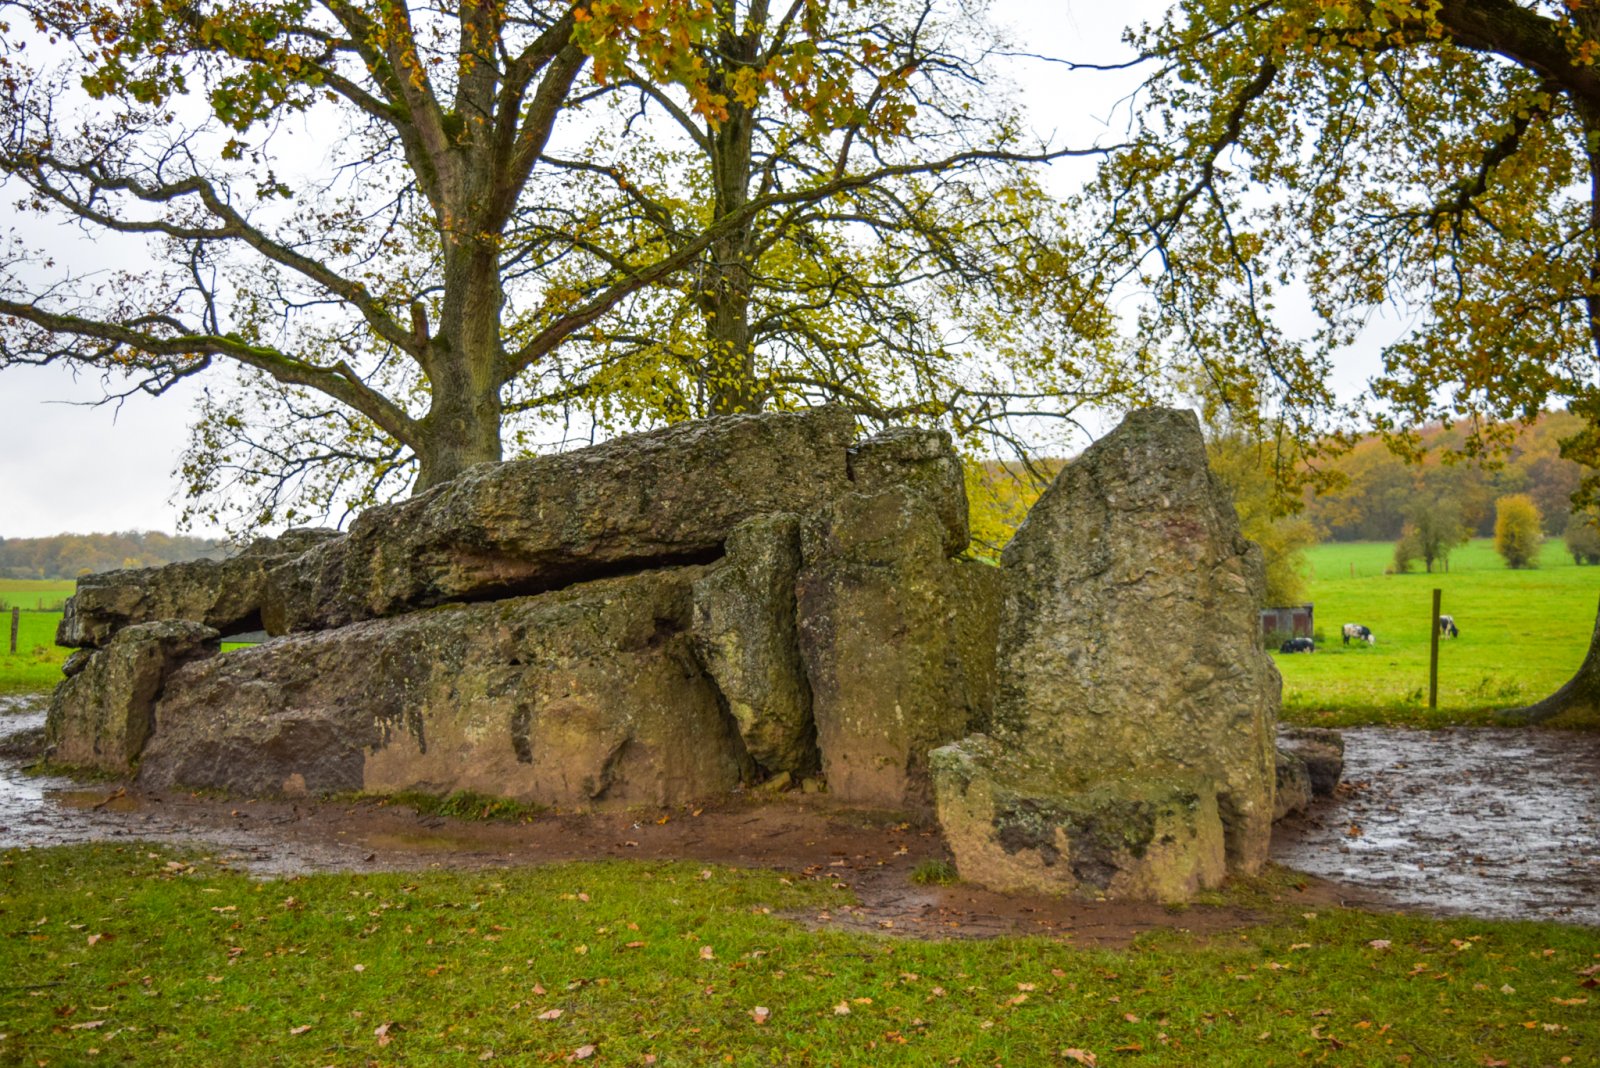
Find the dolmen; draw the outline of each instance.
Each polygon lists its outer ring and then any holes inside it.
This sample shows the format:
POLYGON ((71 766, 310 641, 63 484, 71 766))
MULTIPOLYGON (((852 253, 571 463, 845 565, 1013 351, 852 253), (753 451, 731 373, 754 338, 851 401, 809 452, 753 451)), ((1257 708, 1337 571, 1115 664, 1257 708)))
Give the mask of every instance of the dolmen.
POLYGON ((1140 411, 1062 470, 996 565, 970 558, 963 465, 944 432, 899 427, 859 440, 850 413, 824 408, 690 422, 576 451, 474 467, 455 480, 359 515, 346 533, 295 529, 230 558, 87 576, 68 605, 57 642, 75 648, 47 715, 47 743, 54 761, 134 775, 142 788, 212 788, 250 796, 472 791, 570 810, 658 807, 706 801, 760 782, 821 779, 836 804, 938 819, 963 877, 989 886, 1101 897, 1177 900, 1265 862, 1280 770, 1273 742, 1280 682, 1255 633, 1263 580, 1259 550, 1241 537, 1229 498, 1209 472, 1195 415, 1163 409, 1140 411), (220 653, 226 638, 265 629, 268 641, 220 653))

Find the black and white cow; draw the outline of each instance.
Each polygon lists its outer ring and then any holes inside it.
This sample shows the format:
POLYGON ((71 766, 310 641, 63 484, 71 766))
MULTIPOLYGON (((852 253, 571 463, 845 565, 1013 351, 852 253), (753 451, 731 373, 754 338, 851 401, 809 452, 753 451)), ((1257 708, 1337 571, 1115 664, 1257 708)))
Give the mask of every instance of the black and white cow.
POLYGON ((1352 639, 1364 641, 1369 644, 1375 644, 1375 638, 1369 628, 1363 625, 1352 623, 1345 623, 1342 629, 1343 644, 1348 645, 1352 639))
POLYGON ((1280 653, 1311 653, 1315 651, 1314 641, 1310 638, 1304 637, 1294 637, 1283 642, 1280 647, 1280 653))
POLYGON ((1451 615, 1442 614, 1438 617, 1439 635, 1442 638, 1455 638, 1459 636, 1459 631, 1451 615))

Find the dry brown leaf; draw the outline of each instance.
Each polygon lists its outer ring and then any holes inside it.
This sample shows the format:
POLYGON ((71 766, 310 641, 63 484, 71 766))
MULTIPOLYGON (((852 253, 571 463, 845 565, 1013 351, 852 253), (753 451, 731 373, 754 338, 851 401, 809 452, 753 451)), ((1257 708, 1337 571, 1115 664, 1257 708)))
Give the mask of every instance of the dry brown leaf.
POLYGON ((557 1008, 553 1008, 537 1015, 537 1019, 545 1021, 553 1021, 560 1018, 564 1014, 564 1010, 557 1008))
POLYGON ((1062 1050, 1062 1057, 1093 1068, 1097 1063, 1097 1058, 1095 1054, 1089 1051, 1075 1048, 1070 1048, 1062 1050))

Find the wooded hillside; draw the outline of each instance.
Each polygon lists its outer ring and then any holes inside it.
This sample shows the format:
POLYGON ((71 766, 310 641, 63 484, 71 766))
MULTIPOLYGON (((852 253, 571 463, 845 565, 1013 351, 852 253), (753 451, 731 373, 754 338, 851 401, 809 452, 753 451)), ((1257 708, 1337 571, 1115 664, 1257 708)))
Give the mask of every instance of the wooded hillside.
POLYGON ((48 537, 0 539, 0 577, 18 579, 73 579, 84 573, 156 565, 225 555, 226 543, 213 539, 171 535, 156 531, 128 531, 102 534, 62 534, 48 537))

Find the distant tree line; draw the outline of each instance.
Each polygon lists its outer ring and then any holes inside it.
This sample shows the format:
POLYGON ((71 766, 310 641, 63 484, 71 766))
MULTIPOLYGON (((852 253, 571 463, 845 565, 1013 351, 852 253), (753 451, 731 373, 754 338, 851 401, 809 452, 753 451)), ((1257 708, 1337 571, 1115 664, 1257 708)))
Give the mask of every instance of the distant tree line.
POLYGON ((1541 518, 1543 533, 1559 537, 1566 529, 1572 510, 1571 496, 1591 469, 1560 456, 1558 440, 1574 435, 1583 425, 1581 417, 1563 411, 1545 413, 1534 423, 1519 430, 1509 424, 1495 429, 1506 449, 1501 459, 1483 464, 1470 459, 1446 462, 1466 440, 1461 428, 1444 429, 1436 424, 1424 430, 1416 444, 1423 458, 1414 464, 1392 451, 1383 439, 1375 435, 1359 441, 1349 452, 1329 464, 1337 486, 1308 498, 1303 514, 1328 541, 1398 540, 1425 518, 1418 511, 1438 505, 1458 519, 1469 536, 1493 537, 1496 523, 1496 500, 1513 495, 1528 496, 1541 518))
POLYGON ((156 531, 127 531, 114 533, 62 534, 48 537, 0 539, 0 578, 23 579, 74 579, 82 574, 124 568, 143 567, 225 555, 228 543, 214 539, 172 535, 156 531))

